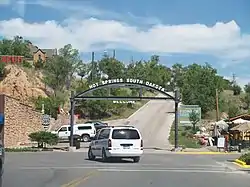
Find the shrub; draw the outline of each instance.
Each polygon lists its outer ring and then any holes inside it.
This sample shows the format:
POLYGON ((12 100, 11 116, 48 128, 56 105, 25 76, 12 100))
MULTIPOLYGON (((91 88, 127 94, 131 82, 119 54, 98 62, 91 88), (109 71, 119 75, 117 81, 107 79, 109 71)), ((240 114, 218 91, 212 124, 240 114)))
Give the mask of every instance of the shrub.
POLYGON ((39 150, 40 149, 35 149, 31 147, 25 147, 21 148, 5 148, 5 152, 38 152, 39 150))
POLYGON ((50 133, 52 132, 40 131, 38 132, 36 132, 29 134, 29 139, 30 137, 31 141, 34 141, 38 143, 38 147, 44 148, 44 144, 52 145, 56 145, 58 142, 58 136, 55 134, 50 133))
POLYGON ((62 99, 61 99, 57 97, 46 97, 38 96, 37 98, 33 98, 33 100, 36 110, 42 111, 42 107, 43 103, 44 105, 45 114, 50 115, 54 118, 57 119, 58 109, 59 106, 63 103, 62 99))
POLYGON ((0 61, 0 79, 4 78, 5 74, 5 68, 6 64, 5 63, 1 63, 0 61))
POLYGON ((250 165, 250 153, 246 153, 242 155, 241 155, 239 159, 240 160, 244 162, 248 165, 250 165))
POLYGON ((28 68, 32 68, 33 67, 32 64, 26 61, 23 61, 22 66, 28 68))

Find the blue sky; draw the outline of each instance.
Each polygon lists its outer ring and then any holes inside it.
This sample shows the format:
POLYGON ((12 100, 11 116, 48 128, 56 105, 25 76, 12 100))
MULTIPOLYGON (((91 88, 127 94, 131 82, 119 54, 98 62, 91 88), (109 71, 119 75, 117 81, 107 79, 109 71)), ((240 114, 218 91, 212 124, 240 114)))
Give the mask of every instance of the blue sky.
POLYGON ((241 85, 247 83, 250 79, 249 71, 250 49, 250 27, 249 23, 250 13, 250 0, 244 0, 237 1, 233 0, 188 0, 160 0, 148 1, 136 0, 120 1, 110 0, 106 1, 100 0, 34 0, 30 1, 0 0, 0 9, 1 13, 0 18, 0 35, 7 37, 18 34, 30 39, 35 44, 42 48, 57 48, 61 47, 65 44, 70 43, 76 48, 81 51, 82 57, 86 61, 90 60, 91 51, 96 51, 96 59, 100 58, 106 49, 111 55, 113 49, 116 49, 117 58, 126 62, 130 61, 133 56, 134 60, 144 59, 146 60, 153 54, 160 54, 161 63, 171 65, 177 62, 186 65, 194 62, 202 64, 207 62, 217 68, 220 74, 230 78, 234 72, 238 80, 241 85))

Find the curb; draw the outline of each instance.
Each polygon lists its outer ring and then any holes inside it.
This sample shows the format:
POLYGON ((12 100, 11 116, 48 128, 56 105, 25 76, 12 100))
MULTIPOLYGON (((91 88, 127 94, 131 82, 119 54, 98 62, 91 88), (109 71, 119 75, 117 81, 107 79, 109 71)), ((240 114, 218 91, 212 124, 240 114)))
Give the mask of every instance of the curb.
POLYGON ((250 165, 248 165, 244 162, 238 159, 236 159, 236 161, 235 159, 233 163, 242 168, 250 168, 250 165))
POLYGON ((181 152, 173 152, 176 154, 188 154, 193 155, 191 154, 200 155, 230 155, 239 154, 237 153, 232 153, 218 152, 187 152, 183 151, 181 152))

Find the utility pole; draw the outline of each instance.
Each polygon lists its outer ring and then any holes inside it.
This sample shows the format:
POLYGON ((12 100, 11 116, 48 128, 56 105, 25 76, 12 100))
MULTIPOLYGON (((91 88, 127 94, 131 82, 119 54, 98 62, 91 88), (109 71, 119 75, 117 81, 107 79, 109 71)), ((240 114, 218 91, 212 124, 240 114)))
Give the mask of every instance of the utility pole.
POLYGON ((90 76, 92 82, 93 79, 93 70, 94 66, 95 54, 96 53, 92 52, 91 61, 91 75, 90 76))
POLYGON ((218 89, 216 89, 216 121, 219 121, 219 102, 218 89))
POLYGON ((236 76, 237 75, 233 74, 233 78, 232 82, 233 86, 236 85, 236 76))

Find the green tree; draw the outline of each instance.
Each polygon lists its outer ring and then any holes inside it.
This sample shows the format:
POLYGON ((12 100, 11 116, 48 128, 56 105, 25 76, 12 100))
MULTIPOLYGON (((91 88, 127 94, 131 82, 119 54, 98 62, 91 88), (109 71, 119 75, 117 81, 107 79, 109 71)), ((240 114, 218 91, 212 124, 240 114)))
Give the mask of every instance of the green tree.
POLYGON ((245 93, 247 94, 243 97, 243 101, 246 105, 246 109, 249 109, 250 105, 250 93, 245 93))
POLYGON ((203 65, 193 64, 191 65, 190 65, 186 68, 185 73, 183 77, 183 84, 181 88, 180 88, 182 96, 182 100, 184 104, 191 105, 198 105, 201 107, 202 113, 203 115, 207 113, 209 111, 215 108, 215 91, 217 88, 219 92, 223 90, 223 78, 217 75, 217 70, 213 68, 208 64, 203 65))
POLYGON ((193 126, 193 130, 194 134, 196 130, 196 125, 200 120, 200 118, 199 113, 195 112, 195 110, 192 110, 190 114, 189 112, 189 119, 193 126))
POLYGON ((241 87, 239 85, 235 84, 234 86, 233 84, 232 91, 233 89, 233 94, 236 95, 240 95, 241 91, 241 87))
POLYGON ((81 68, 83 63, 81 59, 80 60, 80 55, 78 50, 74 49, 71 44, 68 44, 63 47, 64 48, 59 49, 59 54, 64 60, 65 74, 66 72, 65 80, 65 84, 64 84, 67 90, 69 90, 71 86, 72 81, 74 77, 74 74, 79 72, 81 68))
POLYGON ((81 67, 82 63, 79 56, 79 52, 77 50, 73 49, 71 45, 70 44, 65 46, 63 46, 65 47, 59 50, 59 55, 54 57, 47 61, 46 62, 44 69, 44 73, 45 77, 44 78, 44 82, 55 91, 55 93, 59 91, 63 92, 66 87, 67 91, 71 86, 71 82, 72 82, 74 73, 77 73, 81 67))
POLYGON ((182 66, 182 64, 177 63, 173 65, 171 69, 171 82, 170 86, 171 90, 174 90, 176 86, 177 87, 182 88, 184 79, 184 75, 187 68, 182 66))
POLYGON ((5 65, 7 64, 0 62, 0 80, 4 78, 5 74, 5 65))
POLYGON ((235 117, 236 116, 240 114, 240 110, 235 104, 231 103, 229 103, 229 107, 228 112, 229 118, 235 117))
POLYGON ((28 43, 28 41, 23 39, 24 38, 20 36, 16 36, 12 39, 14 40, 5 39, 1 40, 0 43, 0 54, 3 55, 18 55, 23 56, 27 58, 33 57, 32 56, 32 55, 29 48, 28 43))
POLYGON ((40 97, 34 98, 34 102, 36 110, 42 111, 42 107, 44 104, 44 113, 51 116, 52 117, 56 119, 57 119, 58 109, 60 105, 64 103, 64 99, 59 97, 60 96, 54 97, 56 96, 45 97, 47 98, 43 97, 39 96, 40 97))
POLYGON ((250 83, 249 83, 244 86, 244 90, 245 92, 250 94, 250 83))
POLYGON ((113 58, 108 57, 104 57, 106 58, 102 58, 98 63, 99 63, 99 68, 101 72, 107 75, 109 79, 122 78, 126 78, 124 77, 125 71, 125 64, 113 58))

